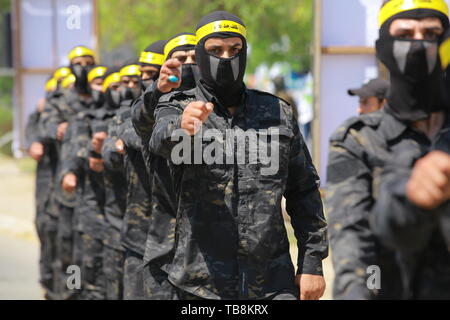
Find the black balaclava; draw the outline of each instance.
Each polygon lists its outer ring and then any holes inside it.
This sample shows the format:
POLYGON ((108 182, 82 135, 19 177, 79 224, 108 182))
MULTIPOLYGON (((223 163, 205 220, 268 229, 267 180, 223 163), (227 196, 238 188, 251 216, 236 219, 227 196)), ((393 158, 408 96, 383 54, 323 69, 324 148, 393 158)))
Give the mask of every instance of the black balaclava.
MULTIPOLYGON (((101 79, 105 80, 105 76, 107 73, 107 67, 103 66, 96 66, 96 67, 92 69, 90 73, 88 75, 88 80, 89 84, 93 80, 101 78, 101 79), (92 76, 91 73, 95 73, 92 76), (93 78, 89 79, 91 76, 93 78)), ((105 96, 102 90, 92 90, 91 88, 91 94, 94 104, 92 105, 96 108, 101 108, 105 102, 105 96)))
MULTIPOLYGON (((187 51, 194 50, 196 41, 194 33, 183 32, 175 35, 168 40, 165 48, 165 52, 166 60, 172 58, 172 54, 177 51, 187 51)), ((181 69, 181 80, 180 87, 175 90, 182 91, 189 90, 195 87, 197 82, 200 78, 199 72, 197 64, 182 64, 181 69)))
POLYGON ((245 26, 241 19, 230 13, 222 11, 216 11, 202 18, 197 27, 197 36, 196 57, 200 72, 202 85, 212 94, 216 97, 222 106, 227 107, 238 106, 241 102, 245 87, 243 80, 245 72, 247 56, 247 42, 245 36, 240 33, 233 32, 237 27, 245 31, 245 26), (235 37, 240 37, 243 42, 242 50, 234 57, 225 59, 217 57, 208 53, 205 48, 205 41, 212 37, 226 38, 235 37), (217 22, 216 28, 209 30, 218 30, 207 33, 203 36, 201 28, 206 26, 213 22, 217 22), (216 21, 228 21, 232 22, 230 25, 225 22, 221 24, 216 21))
MULTIPOLYGON (((105 85, 104 83, 104 95, 107 109, 112 110, 116 109, 120 107, 121 100, 120 93, 118 90, 112 90, 111 88, 107 87, 105 88, 106 83, 105 85)), ((120 76, 119 74, 120 68, 114 67, 112 68, 108 68, 108 70, 106 74, 105 75, 105 81, 111 76, 116 75, 117 79, 116 80, 118 81, 112 81, 115 82, 120 82, 120 76)))
POLYGON ((135 88, 124 87, 122 84, 119 90, 121 98, 121 101, 131 100, 135 100, 136 99, 141 95, 142 91, 142 86, 141 73, 139 70, 138 60, 133 59, 124 64, 124 65, 120 72, 121 76, 136 77, 139 81, 139 85, 135 88), (130 68, 130 72, 124 70, 127 69, 132 66, 134 66, 132 70, 130 68))
MULTIPOLYGON (((155 42, 150 45, 142 52, 138 63, 142 66, 152 66, 160 70, 162 65, 164 61, 164 48, 167 42, 166 40, 160 40, 155 42)), ((150 79, 142 80, 142 86, 143 92, 149 87, 157 80, 159 76, 159 71, 154 77, 150 79)))
POLYGON ((415 121, 428 118, 431 113, 447 109, 443 100, 442 82, 443 74, 438 53, 439 44, 441 40, 409 40, 391 36, 389 31, 392 21, 399 18, 418 19, 429 17, 436 17, 442 20, 444 28, 448 29, 449 24, 448 17, 439 11, 428 9, 412 9, 395 14, 384 22, 380 29, 379 38, 376 42, 377 57, 383 62, 390 72, 390 89, 387 96, 386 110, 402 121, 415 121))
POLYGON ((440 58, 444 72, 444 88, 443 90, 447 108, 450 109, 450 30, 448 30, 445 34, 443 38, 442 44, 440 46, 439 50, 440 58))

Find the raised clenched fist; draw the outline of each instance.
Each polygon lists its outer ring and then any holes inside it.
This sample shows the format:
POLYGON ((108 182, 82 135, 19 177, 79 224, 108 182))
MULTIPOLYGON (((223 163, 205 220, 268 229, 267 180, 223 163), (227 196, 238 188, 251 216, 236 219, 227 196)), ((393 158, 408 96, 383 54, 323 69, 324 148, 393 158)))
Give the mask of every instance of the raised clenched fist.
POLYGON ((174 89, 179 88, 181 84, 181 74, 180 70, 181 64, 177 59, 170 59, 165 62, 161 68, 160 73, 158 80, 157 87, 159 91, 163 93, 167 93, 174 89), (173 82, 169 81, 169 77, 173 75, 178 78, 178 82, 173 82))
POLYGON ((410 178, 407 184, 407 197, 412 203, 421 208, 430 210, 436 208, 450 199, 450 155, 440 151, 433 151, 417 161, 414 167, 410 178))
POLYGON ((208 119, 209 114, 213 111, 214 107, 213 103, 207 102, 199 101, 195 101, 188 104, 184 111, 182 116, 181 127, 183 129, 190 135, 194 135, 199 130, 201 125, 208 119))
POLYGON ((63 190, 69 193, 75 192, 74 191, 77 185, 77 179, 76 175, 72 173, 67 173, 63 178, 62 182, 62 186, 63 190))
POLYGON ((92 143, 93 149, 96 153, 101 154, 101 150, 103 146, 103 143, 107 136, 107 133, 105 132, 98 132, 94 134, 91 141, 92 143))

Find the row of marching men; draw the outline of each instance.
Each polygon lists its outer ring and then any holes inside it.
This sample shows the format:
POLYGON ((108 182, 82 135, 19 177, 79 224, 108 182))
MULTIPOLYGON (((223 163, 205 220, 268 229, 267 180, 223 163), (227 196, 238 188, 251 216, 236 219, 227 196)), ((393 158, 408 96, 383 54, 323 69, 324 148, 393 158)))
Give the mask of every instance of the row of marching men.
POLYGON ((40 260, 40 280, 47 299, 172 299, 171 287, 160 268, 171 257, 175 231, 176 202, 169 178, 169 169, 164 160, 151 156, 146 141, 150 140, 153 116, 142 109, 145 90, 153 85, 164 62, 173 57, 183 63, 181 89, 194 88, 197 75, 194 50, 196 39, 193 33, 180 33, 168 40, 155 41, 143 51, 138 59, 129 61, 119 68, 98 65, 94 52, 87 47, 78 46, 69 53, 70 66, 57 69, 45 86, 46 98, 39 101, 37 110, 30 115, 27 127, 27 147, 29 155, 37 161, 36 198, 36 226, 41 245, 40 260), (137 130, 133 127, 131 112, 133 102, 140 122, 148 124, 137 130), (154 262, 149 268, 149 260, 154 262))

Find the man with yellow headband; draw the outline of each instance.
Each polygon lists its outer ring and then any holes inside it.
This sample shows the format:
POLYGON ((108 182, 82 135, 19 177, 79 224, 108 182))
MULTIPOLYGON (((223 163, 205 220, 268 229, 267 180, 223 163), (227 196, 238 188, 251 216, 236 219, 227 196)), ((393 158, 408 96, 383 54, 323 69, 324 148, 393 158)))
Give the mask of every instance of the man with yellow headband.
POLYGON ((76 118, 69 128, 68 137, 75 152, 71 154, 65 162, 63 184, 67 192, 74 192, 76 187, 78 203, 70 220, 72 234, 60 237, 61 255, 67 255, 62 264, 62 270, 68 277, 66 270, 71 263, 81 267, 83 289, 79 295, 78 299, 93 299, 100 300, 105 298, 105 280, 102 271, 101 261, 103 254, 103 248, 102 244, 104 224, 104 188, 102 171, 103 167, 102 159, 91 157, 92 145, 90 144, 92 136, 96 133, 96 124, 99 120, 97 115, 102 104, 101 96, 93 93, 102 90, 107 68, 103 66, 96 66, 86 76, 93 99, 92 107, 77 114, 76 118))
MULTIPOLYGON (((150 143, 151 151, 170 161, 177 192, 177 230, 173 260, 162 267, 176 291, 175 299, 318 299, 323 295, 325 284, 322 273, 322 261, 328 254, 326 227, 319 190, 319 179, 290 106, 280 99, 267 93, 247 89, 243 83, 247 56, 246 28, 242 20, 230 13, 218 11, 203 17, 197 27, 196 59, 201 77, 194 89, 173 92, 160 98, 155 114, 156 122, 150 143), (298 243, 299 253, 296 272, 289 252, 289 244, 281 212, 281 200, 284 194, 287 208, 298 243), (273 159, 261 159, 271 144, 273 159), (258 136, 267 138, 265 143, 257 142, 258 136), (197 150, 206 147, 204 154, 197 150)), ((180 76, 175 64, 160 74, 180 76)))
MULTIPOLYGON (((334 297, 338 299, 388 299, 437 297, 427 290, 441 281, 440 267, 420 269, 424 265, 438 261, 442 249, 439 245, 425 252, 415 244, 423 240, 419 234, 410 233, 407 238, 400 225, 421 221, 414 218, 415 207, 405 199, 405 179, 396 179, 389 189, 389 171, 397 166, 410 169, 418 159, 434 149, 450 150, 448 111, 443 92, 443 72, 438 53, 443 34, 449 28, 448 9, 444 0, 419 0, 413 1, 392 0, 384 2, 379 15, 379 38, 376 43, 377 56, 389 70, 391 87, 387 95, 387 103, 383 110, 350 119, 331 136, 326 195, 330 227, 330 237, 335 274, 334 297), (402 201, 410 218, 401 215, 395 201, 402 201), (399 240, 406 250, 402 252, 397 251, 394 243, 399 240), (386 236, 387 230, 391 232, 391 238, 386 236), (429 275, 436 273, 437 279, 429 275), (375 226, 370 223, 378 220, 375 226)), ((439 231, 435 230, 427 240, 430 245, 443 242, 439 231)))
POLYGON ((396 251, 398 259, 402 262, 403 270, 407 275, 404 279, 404 297, 414 299, 450 299, 450 146, 450 135, 448 113, 450 106, 450 31, 448 31, 440 46, 440 59, 445 75, 445 105, 447 109, 447 124, 441 132, 441 136, 426 155, 417 160, 412 167, 408 155, 400 155, 396 162, 384 170, 379 191, 379 200, 374 210, 375 216, 373 224, 375 232, 384 243, 396 251))
POLYGON ((120 106, 115 115, 108 123, 107 137, 104 141, 101 151, 101 155, 104 162, 104 178, 106 191, 105 196, 105 212, 106 232, 104 240, 104 270, 106 277, 106 298, 109 300, 122 300, 124 297, 124 269, 125 249, 122 245, 121 236, 127 204, 127 184, 123 142, 120 135, 120 126, 131 116, 130 109, 131 103, 141 94, 141 75, 140 66, 133 60, 122 67, 119 72, 120 79, 119 92, 119 100, 120 106))
POLYGON ((151 136, 154 120, 154 110, 160 97, 172 90, 180 91, 194 88, 199 77, 198 67, 195 63, 195 50, 196 39, 194 34, 183 32, 172 37, 166 42, 162 51, 165 62, 161 69, 169 68, 175 63, 178 73, 179 80, 171 83, 168 78, 171 74, 165 73, 162 79, 158 79, 133 105, 133 125, 141 140, 143 154, 147 170, 152 173, 150 180, 151 185, 152 217, 148 222, 150 225, 145 235, 148 239, 143 244, 145 248, 145 254, 143 258, 145 262, 144 277, 146 299, 170 299, 172 295, 172 287, 166 280, 167 274, 160 270, 161 266, 170 262, 173 251, 173 244, 176 210, 176 199, 171 178, 171 174, 166 159, 150 153, 148 142, 151 136))

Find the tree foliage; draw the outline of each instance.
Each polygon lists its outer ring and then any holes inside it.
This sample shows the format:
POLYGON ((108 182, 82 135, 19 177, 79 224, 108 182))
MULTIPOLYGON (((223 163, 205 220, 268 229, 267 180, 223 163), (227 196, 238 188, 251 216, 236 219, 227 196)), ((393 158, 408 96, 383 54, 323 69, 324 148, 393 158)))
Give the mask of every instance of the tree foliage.
POLYGON ((250 45, 249 70, 253 70, 256 66, 262 63, 272 64, 276 62, 289 62, 294 69, 299 71, 309 69, 311 61, 310 52, 313 25, 312 0, 285 0, 281 1, 265 0, 175 0, 98 0, 99 9, 101 45, 103 49, 110 50, 125 44, 131 45, 136 54, 152 42, 161 39, 165 39, 179 32, 194 32, 196 26, 201 17, 215 10, 223 10, 231 12, 239 16, 247 26, 247 37, 250 45))

